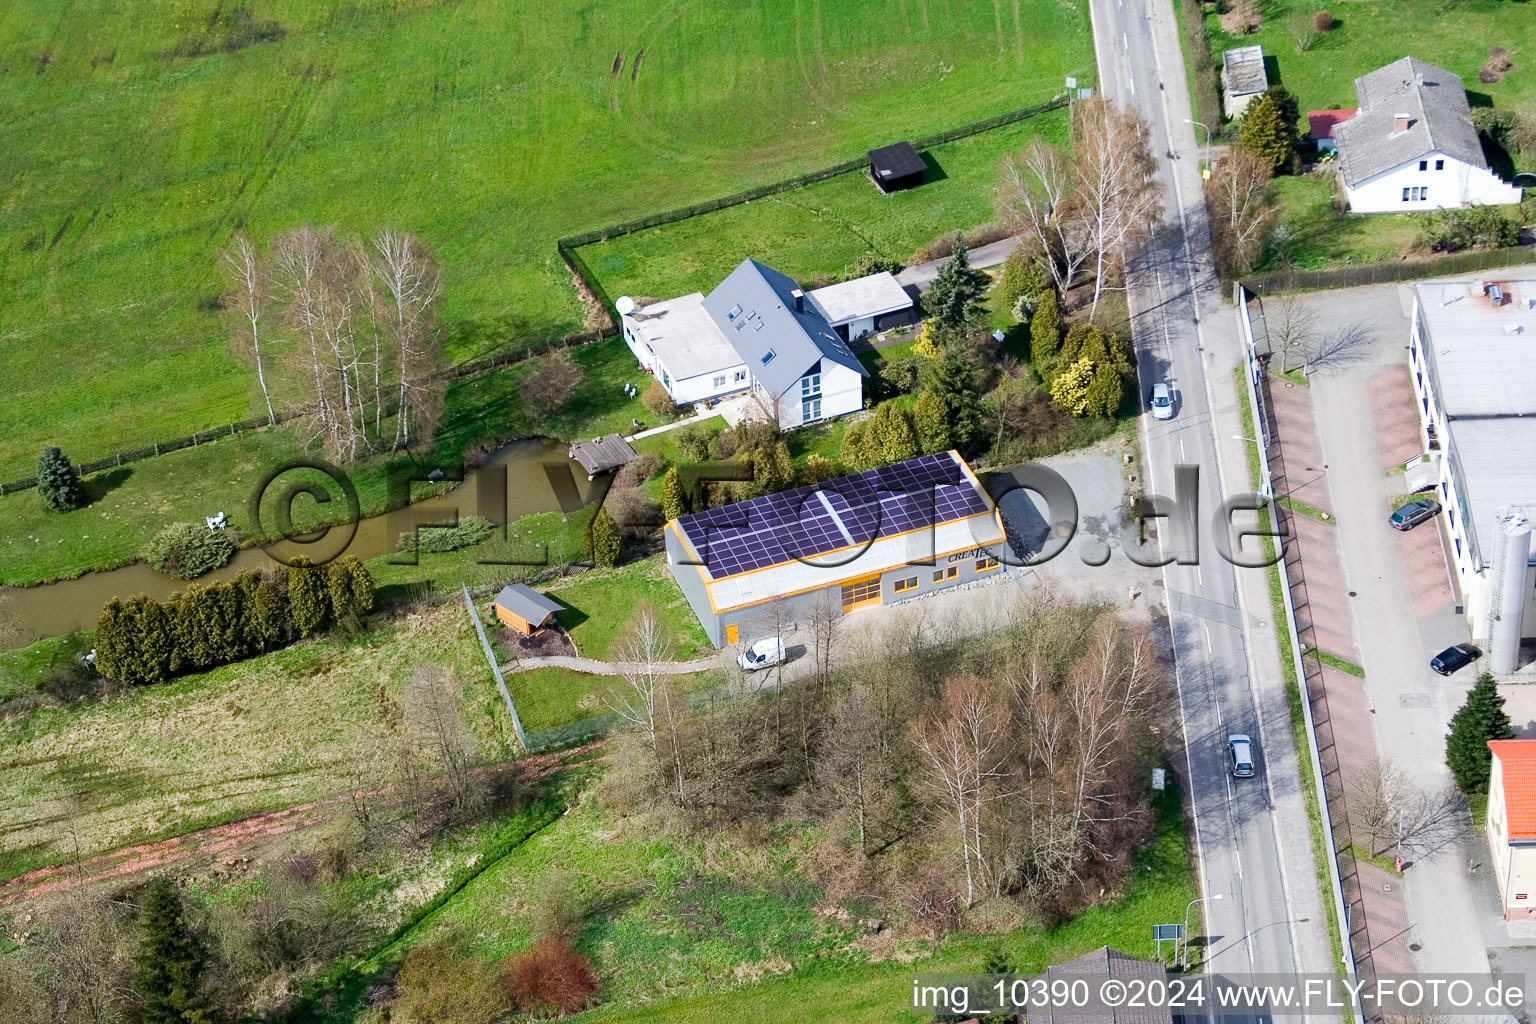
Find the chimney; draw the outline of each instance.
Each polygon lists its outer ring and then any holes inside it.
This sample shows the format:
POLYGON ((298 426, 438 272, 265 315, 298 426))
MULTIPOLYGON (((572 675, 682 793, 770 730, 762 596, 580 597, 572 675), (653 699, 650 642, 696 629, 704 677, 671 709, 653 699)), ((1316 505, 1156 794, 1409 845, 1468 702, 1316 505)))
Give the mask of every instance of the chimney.
POLYGON ((1410 121, 1410 114, 1406 113, 1396 113, 1394 120, 1394 134, 1399 134, 1405 132, 1409 129, 1410 121))
POLYGON ((792 307, 795 312, 803 312, 804 308, 804 294, 801 289, 796 288, 791 291, 791 301, 792 307))

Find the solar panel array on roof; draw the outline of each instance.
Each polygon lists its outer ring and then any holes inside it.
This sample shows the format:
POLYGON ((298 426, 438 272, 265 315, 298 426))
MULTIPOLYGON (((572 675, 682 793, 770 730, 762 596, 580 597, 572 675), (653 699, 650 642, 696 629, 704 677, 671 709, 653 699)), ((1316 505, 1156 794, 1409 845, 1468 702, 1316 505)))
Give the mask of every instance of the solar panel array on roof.
POLYGON ((716 580, 794 560, 807 561, 828 553, 988 512, 991 504, 952 454, 946 452, 680 517, 678 523, 710 578, 716 580))

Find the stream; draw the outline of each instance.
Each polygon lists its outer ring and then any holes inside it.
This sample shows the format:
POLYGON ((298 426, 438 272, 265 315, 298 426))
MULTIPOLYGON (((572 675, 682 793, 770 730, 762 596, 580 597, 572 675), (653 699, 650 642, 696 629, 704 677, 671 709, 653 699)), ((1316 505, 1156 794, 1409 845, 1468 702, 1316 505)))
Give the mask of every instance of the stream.
POLYGON ((568 443, 545 438, 515 441, 488 455, 479 467, 467 471, 463 483, 441 495, 415 502, 407 508, 359 520, 354 534, 348 524, 271 545, 271 551, 258 547, 241 548, 227 565, 188 582, 164 574, 142 561, 115 569, 89 572, 76 578, 28 587, 0 586, 0 611, 19 627, 16 645, 79 630, 94 628, 103 606, 113 598, 126 598, 142 593, 162 601, 192 582, 207 583, 231 579, 241 571, 275 565, 303 554, 316 563, 344 553, 364 560, 398 550, 399 535, 419 523, 444 522, 456 510, 459 516, 483 515, 494 522, 511 522, 526 515, 579 508, 597 497, 606 481, 588 482, 584 471, 567 457, 568 443))

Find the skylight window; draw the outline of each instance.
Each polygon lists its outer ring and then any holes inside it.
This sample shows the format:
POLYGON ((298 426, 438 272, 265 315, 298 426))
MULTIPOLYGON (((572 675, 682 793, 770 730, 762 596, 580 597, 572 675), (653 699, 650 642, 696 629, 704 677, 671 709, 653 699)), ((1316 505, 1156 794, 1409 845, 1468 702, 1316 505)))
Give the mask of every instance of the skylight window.
POLYGON ((769 363, 775 358, 776 354, 775 350, 769 349, 761 358, 761 364, 766 365, 769 363))
POLYGON ((739 304, 735 304, 729 311, 727 315, 729 320, 735 320, 742 312, 742 308, 739 304))

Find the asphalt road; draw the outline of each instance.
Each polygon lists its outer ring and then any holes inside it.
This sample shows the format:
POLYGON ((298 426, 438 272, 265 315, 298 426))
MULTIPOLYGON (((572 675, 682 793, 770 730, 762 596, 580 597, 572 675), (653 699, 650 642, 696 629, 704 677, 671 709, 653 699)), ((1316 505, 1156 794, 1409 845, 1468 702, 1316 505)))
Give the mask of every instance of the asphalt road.
MULTIPOLYGON (((1153 382, 1167 380, 1175 392, 1175 417, 1167 421, 1145 420, 1143 444, 1150 493, 1173 497, 1176 466, 1199 468, 1198 563, 1167 565, 1164 576, 1188 754, 1187 773, 1193 797, 1202 889, 1204 903, 1207 969, 1229 973, 1295 971, 1300 965, 1273 807, 1276 788, 1294 794, 1295 782, 1273 777, 1264 760, 1266 741, 1284 722, 1261 722, 1245 641, 1237 575, 1237 570, 1217 553, 1209 520, 1224 494, 1248 489, 1246 480, 1222 481, 1217 457, 1218 437, 1210 375, 1235 363, 1237 341, 1221 303, 1211 259, 1199 175, 1200 149, 1192 129, 1176 20, 1167 0, 1092 0, 1091 9, 1103 97, 1136 105, 1151 127, 1151 145, 1165 202, 1163 224, 1130 266, 1130 302, 1143 401, 1153 382), (1234 779, 1227 768, 1226 736, 1243 732, 1258 739, 1259 771, 1256 778, 1234 779)), ((1165 522, 1161 529, 1166 553, 1196 548, 1165 522)), ((1290 884, 1315 884, 1311 878, 1291 879, 1290 884)))

